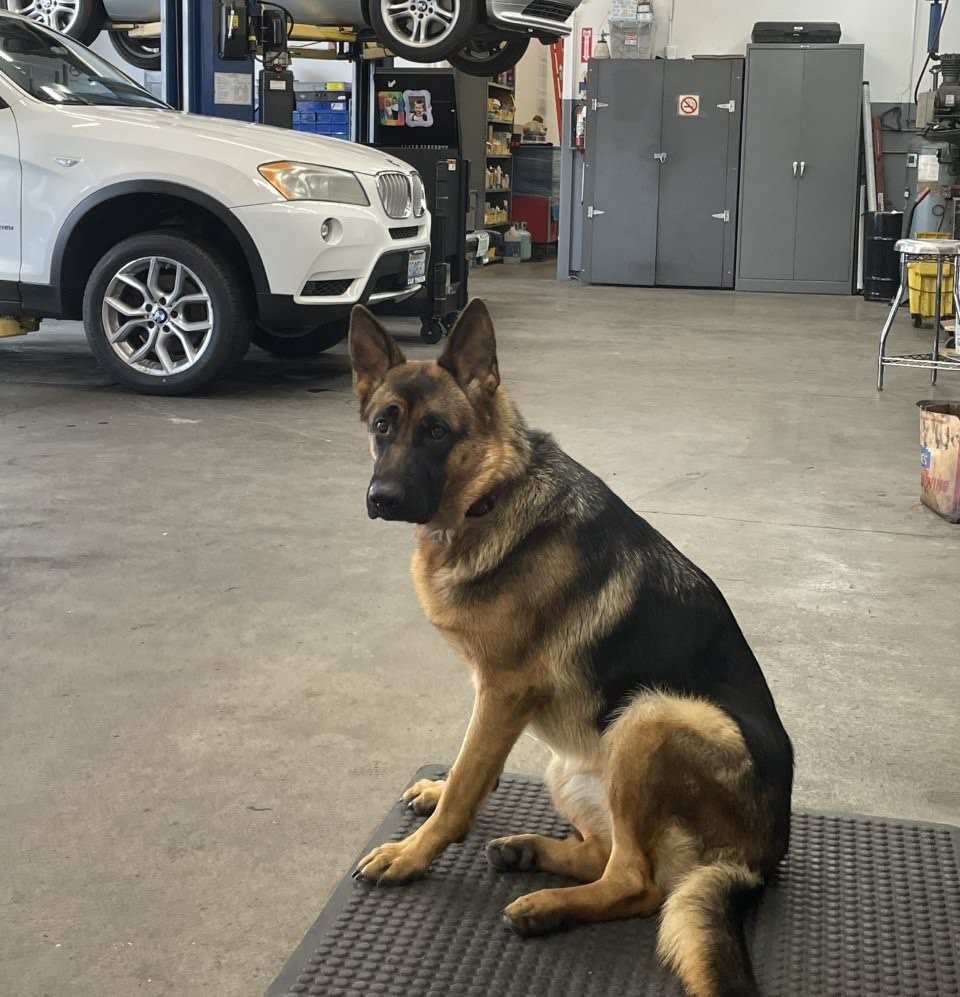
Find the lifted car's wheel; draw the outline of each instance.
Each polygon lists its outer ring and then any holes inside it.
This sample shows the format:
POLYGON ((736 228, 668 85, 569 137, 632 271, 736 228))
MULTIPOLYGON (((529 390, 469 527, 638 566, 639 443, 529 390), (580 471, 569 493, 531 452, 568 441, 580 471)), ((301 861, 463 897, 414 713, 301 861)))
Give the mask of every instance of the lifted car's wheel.
POLYGON ((346 337, 349 327, 349 318, 345 318, 308 328, 267 328, 257 323, 253 333, 253 343, 279 358, 307 358, 321 353, 335 345, 346 337))
POLYGON ((432 62, 446 59, 465 45, 478 22, 478 0, 370 0, 370 19, 379 40, 396 55, 417 62, 432 62))
POLYGON ((127 30, 110 30, 109 35, 111 43, 117 53, 129 64, 140 69, 150 71, 159 71, 161 67, 160 38, 132 38, 127 30))
POLYGON ((92 43, 102 30, 105 19, 105 12, 101 0, 0 0, 0 8, 19 14, 86 44, 92 43))
POLYGON ((454 68, 466 74, 481 77, 489 77, 496 76, 514 67, 526 52, 530 42, 530 38, 492 39, 471 38, 461 49, 449 56, 448 60, 454 68))
POLYGON ((241 357, 249 346, 251 326, 243 279, 218 252, 187 234, 156 231, 130 237, 108 251, 92 271, 84 297, 83 312, 86 337, 99 363, 127 387, 148 394, 178 395, 197 390, 219 377, 230 362, 241 357))

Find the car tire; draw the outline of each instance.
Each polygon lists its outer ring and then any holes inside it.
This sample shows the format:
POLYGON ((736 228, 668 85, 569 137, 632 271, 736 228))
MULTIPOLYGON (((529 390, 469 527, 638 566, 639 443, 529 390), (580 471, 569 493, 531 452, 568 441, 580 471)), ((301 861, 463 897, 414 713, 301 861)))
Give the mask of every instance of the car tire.
POLYGON ((276 357, 287 359, 308 358, 319 354, 329 349, 346 338, 349 330, 349 318, 343 318, 314 327, 297 329, 293 328, 268 328, 258 323, 253 330, 253 343, 276 357))
POLYGON ((519 37, 507 39, 472 39, 456 52, 449 56, 448 60, 454 68, 468 75, 480 77, 494 77, 514 67, 524 55, 530 43, 530 38, 519 37))
POLYGON ((128 31, 122 30, 109 30, 109 35, 111 43, 114 49, 126 63, 142 70, 149 71, 159 71, 161 67, 160 39, 147 39, 131 38, 128 31))
POLYGON ((87 283, 82 309, 86 338, 98 362, 124 386, 145 394, 182 395, 197 391, 220 377, 231 363, 241 358, 249 346, 252 326, 246 281, 220 252, 186 232, 164 230, 137 234, 112 247, 95 266, 87 283))
POLYGON ((445 60, 464 46, 478 23, 480 7, 478 0, 410 0, 409 5, 419 9, 390 13, 390 8, 397 7, 397 0, 370 0, 369 9, 370 20, 379 41, 396 56, 421 63, 445 60), (418 40, 417 33, 435 31, 422 40, 418 40))
POLYGON ((0 0, 0 9, 5 9, 13 13, 21 13, 28 10, 24 15, 29 19, 58 31, 86 45, 91 44, 101 32, 106 21, 106 14, 101 0, 77 0, 76 12, 72 17, 61 11, 44 12, 41 7, 30 0, 0 0))

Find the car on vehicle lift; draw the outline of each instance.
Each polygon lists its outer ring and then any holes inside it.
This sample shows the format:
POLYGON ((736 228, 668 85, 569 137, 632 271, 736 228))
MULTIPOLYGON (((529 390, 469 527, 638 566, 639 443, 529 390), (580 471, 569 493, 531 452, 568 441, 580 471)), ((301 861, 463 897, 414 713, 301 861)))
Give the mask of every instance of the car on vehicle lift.
POLYGON ((251 341, 279 355, 304 356, 324 350, 343 338, 351 305, 404 300, 425 282, 431 224, 422 181, 411 167, 378 151, 341 140, 175 112, 82 45, 18 15, 0 12, 0 317, 82 319, 89 344, 101 365, 127 387, 153 394, 184 394, 208 384, 245 353, 251 341))
MULTIPOLYGON (((565 23, 581 0, 282 0, 280 4, 297 23, 319 26, 345 26, 370 31, 391 52, 410 61, 429 63, 446 60, 463 72, 482 77, 495 76, 517 64, 533 38, 549 45, 571 33, 565 23)), ((131 25, 157 24, 161 17, 160 0, 0 0, 0 7, 21 14, 88 45, 106 28, 117 52, 128 62, 142 69, 160 69, 160 39, 131 32, 131 25)))

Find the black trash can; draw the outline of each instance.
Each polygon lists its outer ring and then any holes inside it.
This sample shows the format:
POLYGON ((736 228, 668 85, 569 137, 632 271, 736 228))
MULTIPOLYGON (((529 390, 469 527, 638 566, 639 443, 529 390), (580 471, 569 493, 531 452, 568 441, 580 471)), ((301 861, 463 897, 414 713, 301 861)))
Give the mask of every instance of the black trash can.
POLYGON ((899 287, 899 257, 894 248, 896 241, 902 237, 903 214, 899 212, 870 212, 865 215, 865 239, 863 281, 863 296, 865 300, 891 302, 899 287))

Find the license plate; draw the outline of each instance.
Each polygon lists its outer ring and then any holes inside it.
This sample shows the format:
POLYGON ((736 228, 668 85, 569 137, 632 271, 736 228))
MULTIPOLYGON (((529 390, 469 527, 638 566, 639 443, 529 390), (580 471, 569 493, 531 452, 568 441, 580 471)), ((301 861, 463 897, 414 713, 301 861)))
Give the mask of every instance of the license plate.
POLYGON ((426 279, 426 274, 427 254, 426 250, 413 250, 408 253, 408 261, 407 282, 408 286, 425 283, 426 279))

